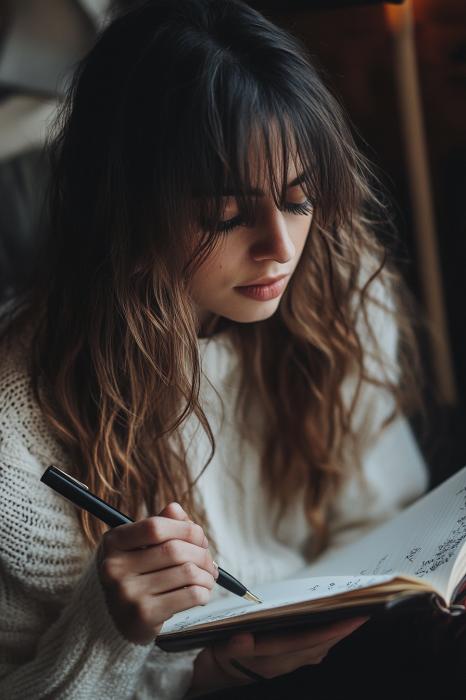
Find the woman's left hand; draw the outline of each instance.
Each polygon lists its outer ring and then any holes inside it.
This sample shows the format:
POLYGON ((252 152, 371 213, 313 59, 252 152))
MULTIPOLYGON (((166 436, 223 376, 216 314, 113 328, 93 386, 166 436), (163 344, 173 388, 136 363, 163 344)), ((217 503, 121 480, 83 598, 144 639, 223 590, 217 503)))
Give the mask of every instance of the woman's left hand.
POLYGON ((345 637, 349 635, 369 619, 360 617, 340 621, 301 631, 274 633, 261 633, 243 632, 235 634, 225 641, 216 643, 202 650, 195 661, 193 678, 190 693, 185 697, 192 698, 210 691, 230 687, 254 683, 253 673, 258 678, 270 679, 293 671, 303 666, 318 664, 322 661, 330 649, 345 637), (249 676, 236 666, 237 662, 251 672, 249 676))

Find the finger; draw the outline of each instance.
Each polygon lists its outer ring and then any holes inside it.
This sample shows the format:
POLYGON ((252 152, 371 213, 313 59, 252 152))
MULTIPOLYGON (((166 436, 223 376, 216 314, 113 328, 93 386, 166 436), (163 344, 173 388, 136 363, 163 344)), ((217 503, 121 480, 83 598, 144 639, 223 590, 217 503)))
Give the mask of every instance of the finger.
MULTIPOLYGON (((343 637, 340 635, 329 641, 315 645, 309 648, 289 653, 281 654, 279 657, 281 663, 282 659, 286 665, 289 662, 294 664, 294 669, 304 665, 320 663, 332 648, 342 641, 343 637)), ((277 658, 275 655, 270 657, 257 657, 257 659, 269 659, 276 662, 277 658)))
POLYGON ((181 565, 167 568, 162 571, 147 574, 136 577, 132 582, 134 593, 140 597, 143 595, 157 595, 189 586, 198 585, 211 590, 215 583, 215 578, 206 570, 189 561, 181 565))
MULTIPOLYGON (((191 520, 180 504, 176 502, 172 502, 167 505, 158 515, 185 521, 191 523, 195 522, 191 520)), ((206 548, 209 546, 207 538, 204 534, 205 540, 204 538, 202 546, 206 548)))
POLYGON ((274 656, 264 657, 257 657, 254 661, 254 669, 258 673, 268 678, 289 673, 297 669, 307 665, 316 665, 322 662, 329 652, 329 646, 325 644, 321 644, 306 650, 287 654, 283 654, 278 657, 274 656))
POLYGON ((246 659, 245 663, 249 668, 254 662, 254 635, 250 632, 244 632, 236 634, 224 641, 217 642, 210 647, 210 651, 215 660, 216 664, 228 675, 244 681, 245 677, 244 673, 231 664, 231 659, 234 658, 238 659, 244 656, 246 659))
POLYGON ((303 666, 310 665, 317 665, 326 657, 330 649, 333 645, 327 642, 316 645, 308 649, 303 649, 297 652, 266 656, 260 656, 250 653, 246 656, 242 656, 238 652, 235 657, 231 655, 221 659, 221 666, 231 674, 237 675, 236 667, 230 662, 233 658, 244 664, 251 670, 266 678, 273 678, 277 676, 289 673, 303 666))
POLYGON ((278 655, 297 652, 330 642, 334 640, 337 641, 352 633, 353 631, 366 622, 369 618, 354 618, 349 621, 340 622, 320 628, 298 632, 286 633, 264 634, 256 633, 255 637, 255 652, 256 656, 261 656, 278 655))
POLYGON ((157 514, 160 516, 171 518, 178 520, 190 521, 187 514, 182 507, 178 502, 170 502, 157 514))
POLYGON ((311 649, 293 653, 261 657, 251 654, 243 656, 238 653, 235 654, 231 653, 226 655, 220 654, 215 650, 212 652, 215 656, 217 662, 224 671, 230 675, 244 679, 244 673, 236 666, 235 661, 264 678, 269 679, 292 672, 303 666, 319 664, 325 657, 329 650, 328 645, 321 644, 311 649))
POLYGON ((319 663, 327 655, 329 651, 341 641, 343 637, 339 636, 328 642, 317 645, 307 649, 288 654, 284 654, 279 658, 283 658, 286 661, 294 658, 300 666, 310 664, 319 663))
POLYGON ((244 632, 233 635, 230 639, 228 643, 228 652, 231 653, 232 652, 237 653, 241 650, 241 654, 247 656, 251 656, 255 655, 255 651, 256 643, 255 635, 251 632, 244 632))
POLYGON ((144 597, 143 599, 146 612, 146 617, 147 623, 156 626, 160 620, 167 620, 177 613, 200 605, 205 605, 209 602, 211 594, 210 590, 202 586, 193 585, 158 595, 144 597))
POLYGON ((171 539, 180 539, 205 548, 209 546, 202 527, 187 519, 176 519, 171 517, 157 516, 152 516, 136 522, 119 526, 106 533, 107 542, 112 548, 124 551, 129 551, 144 547, 160 544, 171 539))
POLYGON ((215 566, 208 550, 186 541, 178 539, 170 539, 162 543, 144 550, 138 549, 126 552, 119 557, 120 565, 127 571, 136 576, 164 570, 176 566, 191 562, 211 574, 214 578, 218 578, 218 571, 215 566))
POLYGON ((292 653, 299 650, 308 649, 315 645, 328 643, 336 639, 340 639, 349 634, 369 619, 370 618, 352 618, 351 620, 339 621, 321 628, 316 628, 310 631, 286 633, 264 634, 247 632, 237 633, 227 640, 216 645, 219 654, 223 656, 234 654, 241 656, 258 656, 279 655, 283 653, 292 653))
POLYGON ((213 646, 217 658, 227 659, 231 656, 240 656, 253 657, 255 654, 255 635, 250 632, 241 632, 236 634, 224 641, 218 642, 213 646))
MULTIPOLYGON (((176 519, 182 521, 192 523, 195 522, 191 520, 186 512, 179 503, 175 502, 170 502, 159 514, 159 516, 176 519)), ((204 548, 208 548, 208 541, 204 534, 204 539, 202 545, 204 548)))

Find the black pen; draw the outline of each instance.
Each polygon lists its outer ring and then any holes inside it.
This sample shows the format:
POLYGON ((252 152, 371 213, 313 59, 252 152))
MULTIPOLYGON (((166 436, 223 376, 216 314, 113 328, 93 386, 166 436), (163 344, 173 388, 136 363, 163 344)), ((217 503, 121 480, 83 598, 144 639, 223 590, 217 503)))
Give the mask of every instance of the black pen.
MULTIPOLYGON (((88 490, 88 487, 55 466, 50 465, 39 480, 69 500, 75 505, 87 511, 104 522, 112 528, 124 524, 135 522, 88 490)), ((233 593, 248 600, 259 603, 263 602, 234 577, 223 569, 218 566, 219 575, 215 582, 233 593)))

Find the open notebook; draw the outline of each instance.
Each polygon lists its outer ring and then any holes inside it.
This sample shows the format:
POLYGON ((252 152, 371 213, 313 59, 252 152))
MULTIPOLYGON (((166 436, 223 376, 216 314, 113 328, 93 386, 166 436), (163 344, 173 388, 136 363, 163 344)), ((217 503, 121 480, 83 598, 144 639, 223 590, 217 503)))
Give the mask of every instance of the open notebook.
POLYGON ((293 578, 253 586, 253 592, 261 598, 262 604, 247 602, 232 593, 211 603, 177 613, 165 622, 155 644, 167 651, 178 651, 205 646, 214 640, 224 638, 243 629, 254 631, 288 630, 296 626, 321 624, 346 617, 384 613, 391 611, 436 610, 451 615, 466 613, 466 608, 456 603, 466 583, 466 466, 386 523, 377 527, 359 540, 325 556, 325 552, 312 564, 293 578))

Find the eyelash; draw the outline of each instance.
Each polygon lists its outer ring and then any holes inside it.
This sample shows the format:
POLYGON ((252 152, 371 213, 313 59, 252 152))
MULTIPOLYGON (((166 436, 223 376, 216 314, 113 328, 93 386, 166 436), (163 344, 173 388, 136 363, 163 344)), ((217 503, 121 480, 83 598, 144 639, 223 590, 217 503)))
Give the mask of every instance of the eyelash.
MULTIPOLYGON (((309 214, 314 209, 312 204, 308 199, 304 202, 299 204, 293 203, 286 203, 284 206, 284 210, 293 214, 302 215, 309 214)), ((239 226, 242 222, 240 215, 223 222, 219 225, 217 229, 219 232, 226 233, 239 226)))

